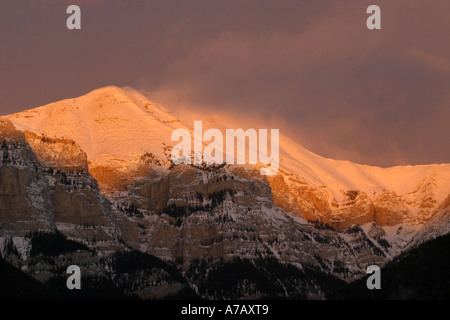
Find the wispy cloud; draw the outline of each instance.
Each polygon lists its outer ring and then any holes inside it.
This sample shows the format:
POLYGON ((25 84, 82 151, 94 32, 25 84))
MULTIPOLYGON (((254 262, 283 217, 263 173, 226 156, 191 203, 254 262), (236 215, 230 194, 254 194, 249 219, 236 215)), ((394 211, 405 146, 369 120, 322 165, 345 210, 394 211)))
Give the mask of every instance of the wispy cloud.
POLYGON ((449 59, 442 56, 439 56, 435 54, 416 49, 408 51, 407 55, 415 59, 429 67, 434 69, 438 71, 441 71, 450 72, 450 61, 449 59))

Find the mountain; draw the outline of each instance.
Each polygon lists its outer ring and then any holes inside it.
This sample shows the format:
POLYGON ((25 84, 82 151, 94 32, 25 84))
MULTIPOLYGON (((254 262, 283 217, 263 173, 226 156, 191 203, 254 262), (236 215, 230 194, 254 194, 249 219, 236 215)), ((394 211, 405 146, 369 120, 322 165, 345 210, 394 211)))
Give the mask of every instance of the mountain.
POLYGON ((4 300, 7 299, 47 299, 53 297, 47 288, 40 282, 25 274, 18 269, 9 264, 0 257, 0 280, 2 284, 0 291, 0 299, 4 300))
MULTIPOLYGON (((275 291, 286 297, 327 297, 330 291, 321 275, 351 281, 364 275, 366 267, 371 264, 383 265, 404 252, 430 239, 450 232, 450 164, 382 168, 323 158, 305 149, 284 135, 280 134, 280 171, 274 176, 262 176, 257 165, 174 165, 169 158, 174 142, 169 141, 173 130, 182 128, 192 132, 194 120, 203 120, 203 128, 240 128, 234 124, 221 118, 191 113, 189 118, 177 116, 131 88, 108 87, 95 90, 81 97, 61 101, 1 118, 0 125, 3 159, 0 175, 0 251, 3 257, 14 264, 27 267, 29 273, 43 281, 42 270, 29 268, 32 236, 36 231, 58 232, 71 241, 77 241, 109 258, 115 252, 136 250, 175 265, 185 276, 186 280, 173 280, 172 289, 164 289, 167 294, 177 294, 175 288, 191 288, 200 296, 210 298, 259 297, 274 276, 270 269, 296 268, 291 273, 300 277, 297 290, 304 290, 301 296, 287 285, 292 279, 276 278, 280 285, 275 291), (212 293, 210 289, 219 283, 217 273, 234 270, 239 266, 248 272, 240 278, 225 292, 212 293), (249 274, 260 274, 249 288, 249 274)), ((128 292, 146 297, 156 290, 147 288, 128 292)), ((87 263, 94 256, 86 253, 80 261, 87 263)), ((109 264, 96 258, 98 270, 109 264)), ((113 274, 107 276, 118 283, 121 275, 113 274)))
POLYGON ((340 298, 353 299, 359 299, 400 299, 404 300, 411 299, 420 300, 429 299, 448 300, 450 297, 450 261, 443 252, 449 252, 450 248, 450 235, 448 234, 422 244, 417 247, 403 253, 387 264, 383 269, 381 276, 381 286, 382 290, 375 290, 371 291, 367 290, 366 283, 367 277, 360 279, 343 288, 340 298))

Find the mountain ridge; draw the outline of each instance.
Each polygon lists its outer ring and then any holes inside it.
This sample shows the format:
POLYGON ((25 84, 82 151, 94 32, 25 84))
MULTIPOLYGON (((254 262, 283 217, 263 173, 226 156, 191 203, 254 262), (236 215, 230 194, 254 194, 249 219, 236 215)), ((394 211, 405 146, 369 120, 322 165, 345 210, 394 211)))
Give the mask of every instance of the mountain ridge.
MULTIPOLYGON (((48 119, 57 116, 52 114, 55 109, 65 117, 65 112, 76 113, 80 108, 87 109, 96 108, 95 114, 80 113, 77 119, 88 119, 99 123, 100 130, 96 134, 103 139, 108 135, 118 139, 120 132, 114 132, 112 126, 121 126, 130 129, 128 125, 122 122, 135 120, 141 116, 148 121, 134 124, 141 130, 145 140, 152 133, 169 145, 170 141, 171 131, 178 128, 192 129, 193 120, 202 120, 200 119, 184 120, 183 125, 178 125, 182 120, 168 113, 167 109, 150 101, 146 97, 130 87, 120 88, 113 86, 109 86, 94 90, 83 96, 77 98, 64 100, 18 113, 5 116, 20 130, 27 130, 45 134, 59 136, 63 135, 76 141, 86 152, 89 160, 110 156, 120 159, 130 159, 128 149, 118 153, 115 149, 109 152, 96 151, 83 137, 76 133, 73 128, 66 128, 71 123, 65 123, 65 128, 61 127, 61 123, 49 123, 48 119), (147 119, 165 121, 162 126, 158 125, 153 131, 144 130, 147 125, 156 125, 147 119), (138 110, 137 116, 129 116, 133 108, 138 110), (101 107, 107 103, 109 111, 105 112, 101 107), (126 109, 123 114, 121 109, 126 109), (71 105, 75 110, 70 109, 71 105), (112 97, 116 99, 108 99, 112 97)), ((335 182, 339 182, 349 189, 354 186, 365 191, 371 188, 355 185, 358 183, 346 181, 344 174, 355 176, 362 180, 361 176, 365 176, 370 181, 363 181, 366 185, 378 183, 371 175, 383 175, 385 179, 397 171, 410 171, 414 174, 423 176, 431 170, 443 171, 447 172, 450 168, 450 163, 437 164, 397 166, 385 168, 355 163, 343 160, 334 160, 320 156, 306 149, 283 134, 280 139, 280 153, 282 169, 298 174, 301 169, 303 174, 308 179, 324 185, 331 185, 335 182), (425 171, 416 173, 411 171, 425 171)), ((153 148, 157 155, 163 158, 159 146, 155 148, 157 141, 149 140, 146 144, 148 149, 153 148)), ((140 144, 131 153, 134 157, 138 157, 145 152, 146 147, 140 144)), ((93 125, 88 125, 81 123, 85 132, 91 133, 93 125)), ((220 127, 234 128, 233 124, 227 122, 224 126, 213 122, 220 127)), ((101 141, 95 141, 94 145, 102 151, 101 141)), ((134 143, 141 139, 127 135, 134 143)), ((390 186, 385 189, 400 189, 399 186, 390 186)), ((92 133, 87 135, 93 140, 92 133)), ((392 179, 399 181, 404 179, 392 179)))

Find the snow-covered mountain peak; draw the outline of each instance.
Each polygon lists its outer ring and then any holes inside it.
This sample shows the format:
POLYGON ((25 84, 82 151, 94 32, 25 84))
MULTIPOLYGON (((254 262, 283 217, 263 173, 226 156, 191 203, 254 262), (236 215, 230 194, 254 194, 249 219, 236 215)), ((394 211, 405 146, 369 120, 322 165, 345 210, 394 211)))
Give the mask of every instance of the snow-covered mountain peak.
MULTIPOLYGON (((210 127, 217 128, 223 132, 227 128, 243 128, 234 122, 232 115, 227 117, 232 120, 224 120, 220 116, 209 122, 211 114, 190 112, 183 116, 183 121, 169 111, 130 87, 120 88, 113 86, 107 86, 90 92, 78 98, 64 100, 33 109, 7 116, 17 129, 53 137, 64 137, 75 141, 87 155, 91 171, 102 185, 102 178, 109 183, 117 179, 117 175, 129 180, 135 179, 130 172, 130 168, 137 172, 136 165, 145 154, 160 160, 167 160, 167 147, 176 144, 170 139, 174 129, 185 128, 192 132, 194 120, 204 120, 203 131, 210 127), (114 175, 109 173, 113 166, 115 171, 114 175)), ((430 214, 450 193, 450 164, 445 164, 383 168, 324 158, 309 151, 281 133, 280 138, 280 167, 279 176, 269 180, 273 196, 277 204, 289 212, 305 215, 304 211, 311 210, 313 216, 317 216, 317 209, 324 220, 333 219, 342 212, 349 212, 342 203, 357 205, 354 210, 359 212, 366 212, 365 216, 356 222, 369 220, 378 215, 381 220, 398 221, 408 214, 403 205, 408 205, 412 215, 424 211, 420 208, 428 204, 430 214), (385 201, 386 195, 397 195, 403 202, 397 206, 403 214, 397 219, 391 219, 391 213, 381 215, 384 209, 377 209, 371 202, 381 197, 379 202, 391 206, 393 200, 385 201), (425 195, 433 199, 429 201, 425 195)), ((348 221, 347 217, 342 216, 342 220, 348 221)))
POLYGON ((110 86, 92 91, 85 95, 77 98, 64 100, 8 116, 9 118, 19 130, 25 130, 49 136, 66 137, 74 140, 86 151, 89 160, 108 159, 116 158, 122 160, 133 159, 140 156, 146 152, 152 152, 158 156, 164 156, 161 145, 165 141, 170 141, 172 131, 179 126, 179 120, 169 113, 162 107, 150 101, 145 97, 133 89, 110 86))

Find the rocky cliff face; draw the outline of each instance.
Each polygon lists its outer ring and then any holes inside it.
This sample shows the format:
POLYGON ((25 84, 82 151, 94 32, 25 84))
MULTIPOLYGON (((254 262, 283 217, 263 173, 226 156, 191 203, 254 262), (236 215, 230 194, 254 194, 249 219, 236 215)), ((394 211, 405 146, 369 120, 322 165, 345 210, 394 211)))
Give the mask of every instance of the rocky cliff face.
POLYGON ((50 188, 44 176, 43 170, 33 150, 26 141, 24 134, 20 131, 16 130, 9 120, 0 118, 1 163, 0 170, 0 220, 1 218, 0 230, 2 235, 8 235, 23 236, 26 232, 42 229, 47 230, 51 230, 55 229, 54 212, 51 201, 50 188))
POLYGON ((115 224, 115 218, 120 222, 121 216, 115 217, 115 213, 109 202, 100 192, 96 180, 88 173, 86 154, 72 141, 68 139, 51 138, 27 132, 23 133, 15 129, 9 120, 3 119, 0 122, 0 141, 3 141, 2 146, 3 161, 0 170, 1 175, 0 184, 0 207, 2 235, 22 236, 30 232, 55 230, 56 226, 68 236, 87 241, 95 239, 115 242, 121 227, 127 226, 126 222, 115 224), (82 227, 91 225, 91 230, 82 227))
POLYGON ((436 174, 425 176, 421 182, 399 197, 395 191, 387 190, 379 190, 370 195, 361 190, 340 190, 339 201, 333 196, 337 193, 326 186, 317 186, 300 180, 295 176, 282 171, 280 174, 269 178, 273 198, 275 203, 289 213, 295 216, 302 216, 307 220, 326 224, 338 230, 345 230, 354 225, 361 225, 372 222, 380 226, 393 226, 401 224, 416 225, 416 226, 425 225, 436 213, 446 199, 438 196, 434 193, 443 191, 437 187, 435 179, 436 174))
POLYGON ((51 138, 44 135, 39 135, 25 130, 24 134, 27 142, 36 154, 43 167, 51 168, 62 171, 75 171, 84 172, 88 171, 87 156, 86 154, 76 142, 72 140, 64 138, 57 138, 55 137, 51 138))
POLYGON ((300 217, 292 217, 281 210, 272 200, 272 189, 268 180, 260 175, 257 168, 237 166, 198 167, 182 165, 164 169, 156 165, 147 167, 147 174, 136 180, 128 186, 127 191, 116 191, 107 194, 108 200, 137 226, 138 247, 142 251, 169 261, 174 261, 187 272, 195 261, 231 261, 237 257, 252 259, 271 258, 300 267, 308 265, 322 272, 330 273, 345 279, 351 279, 358 276, 367 263, 382 264, 391 254, 388 247, 382 245, 386 233, 373 231, 379 227, 369 224, 365 230, 358 227, 340 232, 322 224, 312 224, 300 217))

